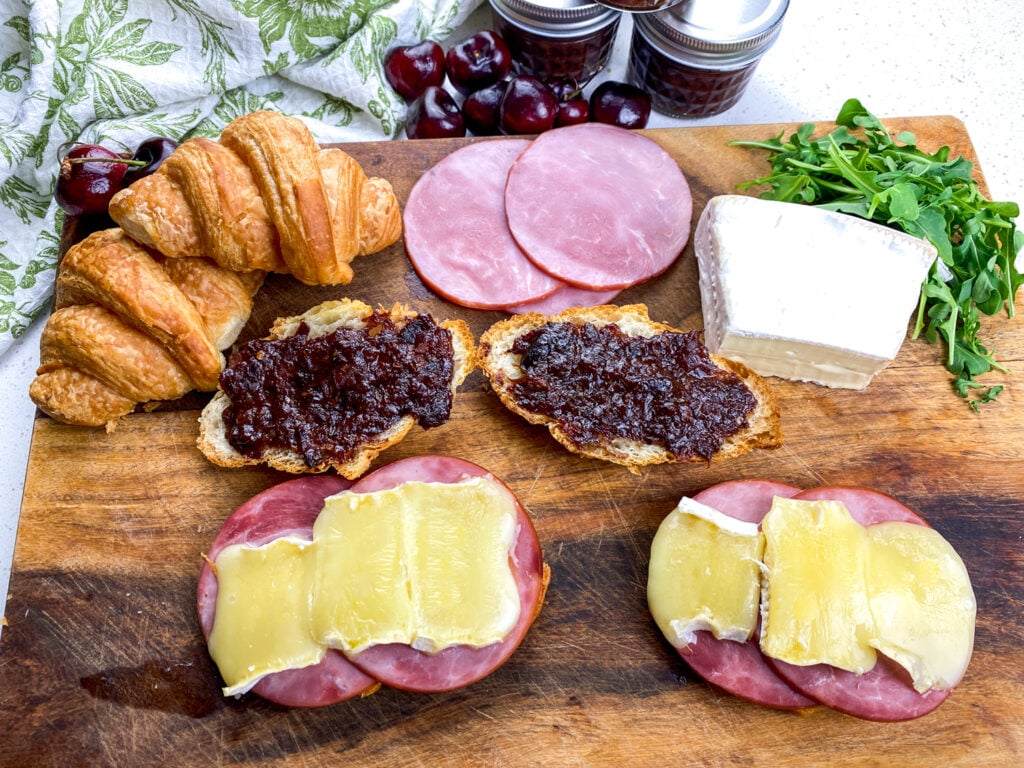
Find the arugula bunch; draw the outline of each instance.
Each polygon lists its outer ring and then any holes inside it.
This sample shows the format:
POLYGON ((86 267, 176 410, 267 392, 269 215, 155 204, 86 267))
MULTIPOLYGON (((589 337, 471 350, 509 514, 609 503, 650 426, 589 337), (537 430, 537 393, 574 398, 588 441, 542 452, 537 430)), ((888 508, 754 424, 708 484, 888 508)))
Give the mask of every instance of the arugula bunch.
POLYGON ((979 339, 981 313, 991 316, 1004 310, 1012 318, 1016 293, 1024 280, 1015 262, 1024 244, 1024 234, 1015 228, 1019 204, 986 200, 972 176, 973 164, 961 157, 950 160, 948 146, 930 154, 917 147, 913 133, 901 132, 894 140, 887 128, 856 99, 846 100, 836 119, 836 130, 814 139, 814 124, 804 124, 785 141, 782 134, 766 141, 734 141, 729 144, 768 150, 772 173, 739 185, 743 189, 758 185, 770 185, 761 198, 813 205, 879 222, 930 241, 940 254, 922 287, 913 338, 923 337, 933 343, 941 339, 947 347, 946 367, 954 376, 954 390, 974 408, 997 397, 1003 386, 979 384, 975 377, 993 370, 1007 371, 979 339))

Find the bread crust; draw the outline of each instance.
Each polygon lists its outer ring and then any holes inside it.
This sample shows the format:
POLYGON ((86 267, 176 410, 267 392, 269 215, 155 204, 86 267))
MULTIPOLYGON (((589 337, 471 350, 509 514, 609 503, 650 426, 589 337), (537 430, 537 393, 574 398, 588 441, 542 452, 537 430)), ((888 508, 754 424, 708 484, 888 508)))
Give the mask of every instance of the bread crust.
MULTIPOLYGON (((404 416, 387 431, 364 443, 348 461, 327 460, 309 467, 299 453, 285 449, 268 449, 259 458, 250 458, 237 451, 228 441, 223 420, 223 413, 230 403, 229 397, 221 390, 217 392, 200 414, 197 446, 210 461, 220 466, 235 467, 264 464, 274 469, 295 474, 324 472, 332 469, 345 478, 354 479, 364 474, 378 454, 401 441, 417 422, 412 416, 404 416)), ((303 323, 310 328, 310 336, 315 337, 328 334, 341 327, 363 328, 375 308, 357 300, 343 299, 316 305, 300 315, 278 318, 272 325, 266 339, 281 339, 294 335, 303 323)), ((450 386, 454 396, 458 387, 477 366, 476 341, 467 323, 461 320, 446 320, 438 324, 451 333, 454 356, 453 374, 450 386)), ((404 305, 396 304, 387 313, 399 326, 419 315, 404 305)))
MULTIPOLYGON (((510 351, 517 338, 548 323, 567 322, 578 324, 592 323, 596 326, 615 325, 627 335, 649 337, 664 333, 681 331, 668 325, 650 320, 645 304, 605 305, 589 308, 575 307, 552 316, 533 313, 517 315, 494 324, 481 335, 478 347, 479 366, 488 378, 494 391, 504 406, 530 423, 547 427, 554 439, 572 453, 621 465, 634 473, 647 466, 665 463, 678 463, 679 459, 662 447, 625 439, 616 439, 582 447, 572 440, 558 422, 544 415, 530 411, 517 402, 510 384, 522 376, 519 357, 510 351)), ((765 380, 740 363, 713 355, 711 359, 718 367, 736 373, 758 401, 755 409, 748 417, 748 426, 727 438, 711 460, 716 461, 735 457, 757 448, 774 448, 781 445, 783 439, 779 409, 774 393, 765 380)), ((694 457, 690 462, 702 462, 702 458, 694 457)))

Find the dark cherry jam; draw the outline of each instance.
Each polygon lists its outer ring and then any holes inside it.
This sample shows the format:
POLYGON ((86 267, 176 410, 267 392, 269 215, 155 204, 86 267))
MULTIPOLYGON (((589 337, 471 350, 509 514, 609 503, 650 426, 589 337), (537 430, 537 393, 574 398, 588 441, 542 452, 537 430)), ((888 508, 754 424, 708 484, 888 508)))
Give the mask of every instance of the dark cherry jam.
POLYGON ((638 31, 632 37, 627 79, 651 95, 653 109, 664 114, 677 117, 698 117, 718 114, 732 107, 738 102, 754 72, 757 61, 734 70, 702 69, 686 65, 663 54, 644 40, 638 31))
POLYGON ((509 46, 517 72, 533 75, 545 81, 574 80, 581 87, 602 70, 610 58, 622 13, 589 0, 490 0, 493 27, 509 46))
POLYGON ((746 426, 748 415, 756 408, 756 399, 739 377, 714 365, 696 332, 667 332, 648 338, 626 335, 612 324, 600 328, 591 324, 551 323, 521 336, 511 350, 522 357, 520 365, 525 375, 512 384, 514 397, 525 408, 557 420, 573 442, 582 447, 621 438, 661 446, 679 460, 710 459, 720 448, 724 440, 746 426))
POLYGON ((274 340, 259 339, 248 342, 232 356, 219 382, 231 402, 223 416, 229 442, 244 456, 258 458, 269 448, 289 449, 299 453, 310 468, 328 459, 348 461, 360 444, 381 434, 407 415, 413 416, 423 428, 441 425, 449 418, 452 401, 451 382, 454 366, 451 333, 423 314, 398 327, 386 313, 373 313, 363 329, 340 328, 323 336, 309 337, 309 328, 303 323, 295 336, 274 340))
POLYGON ((702 3, 685 0, 680 4, 663 11, 635 15, 627 69, 627 80, 651 94, 653 110, 675 117, 697 117, 718 114, 735 105, 747 87, 760 61, 777 39, 789 0, 741 0, 737 2, 702 3))

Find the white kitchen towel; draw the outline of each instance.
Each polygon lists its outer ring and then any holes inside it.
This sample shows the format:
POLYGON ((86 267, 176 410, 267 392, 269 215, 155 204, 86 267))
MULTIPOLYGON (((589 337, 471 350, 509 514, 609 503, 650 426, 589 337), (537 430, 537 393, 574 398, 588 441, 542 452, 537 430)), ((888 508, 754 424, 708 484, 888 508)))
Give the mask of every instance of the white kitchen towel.
POLYGON ((53 285, 64 213, 52 202, 61 149, 71 142, 99 143, 116 151, 130 151, 141 141, 156 134, 180 140, 195 135, 216 136, 232 118, 262 108, 302 116, 320 142, 391 139, 402 132, 405 105, 383 79, 382 54, 393 45, 448 37, 483 0, 307 0, 297 3, 269 0, 0 0, 0 355, 48 304, 53 285))

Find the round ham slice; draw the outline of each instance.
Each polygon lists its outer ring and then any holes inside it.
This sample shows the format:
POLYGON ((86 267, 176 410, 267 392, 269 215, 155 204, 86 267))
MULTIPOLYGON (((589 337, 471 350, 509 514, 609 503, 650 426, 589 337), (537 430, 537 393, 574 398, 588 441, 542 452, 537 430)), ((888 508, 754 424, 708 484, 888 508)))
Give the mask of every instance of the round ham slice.
POLYGON ((561 288, 563 283, 540 269, 526 257, 509 232, 505 217, 504 194, 506 178, 513 162, 530 142, 524 139, 482 141, 462 147, 441 160, 418 180, 410 193, 403 213, 406 250, 411 262, 423 281, 438 294, 462 306, 481 309, 503 309, 510 305, 539 300, 561 288))
MULTIPOLYGON (((796 666, 774 659, 769 661, 781 677, 804 694, 838 711, 867 720, 889 722, 913 719, 931 712, 949 697, 951 690, 931 690, 922 694, 915 690, 906 671, 880 653, 875 667, 867 673, 856 674, 827 665, 796 666)), ((841 500, 853 518, 865 526, 887 521, 900 521, 928 525, 919 515, 892 497, 874 490, 858 487, 824 486, 802 492, 793 498, 804 500, 841 500)))
MULTIPOLYGON (((757 639, 759 628, 752 639, 744 643, 718 639, 709 631, 696 631, 694 641, 677 650, 689 666, 708 683, 749 701, 778 709, 795 709, 814 706, 817 702, 796 690, 777 674, 761 652, 757 639)), ((744 522, 759 523, 771 507, 772 499, 777 496, 788 498, 800 493, 800 488, 768 480, 734 480, 709 487, 692 497, 697 501, 744 522)))
MULTIPOLYGON (((319 475, 289 480, 273 486, 250 499, 228 517, 211 545, 198 579, 197 602, 199 621, 204 637, 208 638, 213 628, 218 588, 216 575, 211 565, 225 547, 235 544, 259 546, 286 535, 294 535, 312 539, 313 524, 320 512, 327 497, 351 487, 350 481, 332 475, 319 475)), ((268 700, 289 707, 311 707, 328 705, 370 692, 379 683, 350 662, 339 651, 329 650, 320 663, 302 668, 282 671, 265 676, 252 688, 252 692, 268 700)))
POLYGON ((593 290, 621 289, 661 274, 678 258, 688 240, 692 213, 692 198, 687 180, 673 158, 653 140, 637 132, 601 123, 587 123, 543 132, 517 158, 508 173, 504 199, 507 221, 513 237, 530 259, 545 272, 571 285, 593 290))
MULTIPOLYGON (((533 525, 525 509, 517 502, 518 536, 510 556, 510 565, 519 589, 521 608, 518 623, 502 642, 480 648, 452 646, 431 655, 402 644, 388 644, 372 646, 351 657, 351 661, 371 676, 392 687, 419 692, 440 692, 462 687, 482 679, 503 664, 521 643, 540 609, 546 585, 546 576, 539 542, 533 525)), ((410 480, 450 483, 469 477, 485 477, 497 480, 487 470, 464 460, 439 455, 404 459, 378 469, 356 482, 351 488, 351 492, 369 492, 388 489, 410 480)))

